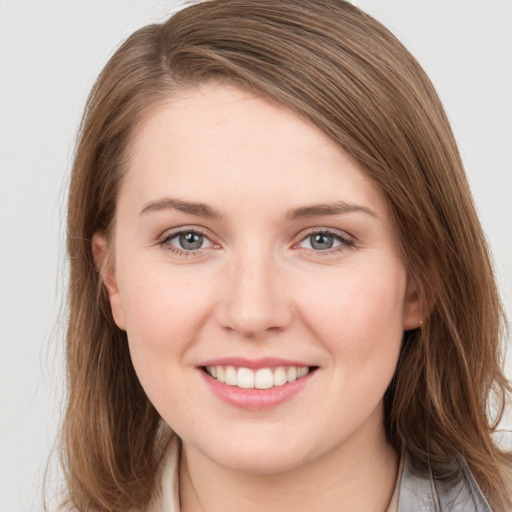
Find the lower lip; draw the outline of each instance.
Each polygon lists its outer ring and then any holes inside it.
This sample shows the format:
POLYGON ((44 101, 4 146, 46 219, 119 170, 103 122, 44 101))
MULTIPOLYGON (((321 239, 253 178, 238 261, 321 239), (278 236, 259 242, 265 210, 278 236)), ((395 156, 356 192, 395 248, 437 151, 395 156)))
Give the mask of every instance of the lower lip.
POLYGON ((293 382, 279 386, 266 389, 246 389, 228 385, 220 382, 209 375, 200 368, 200 372, 204 381, 214 393, 225 402, 239 408, 251 410, 263 410, 272 408, 290 399, 301 391, 307 384, 316 371, 311 371, 305 376, 298 379, 293 382))

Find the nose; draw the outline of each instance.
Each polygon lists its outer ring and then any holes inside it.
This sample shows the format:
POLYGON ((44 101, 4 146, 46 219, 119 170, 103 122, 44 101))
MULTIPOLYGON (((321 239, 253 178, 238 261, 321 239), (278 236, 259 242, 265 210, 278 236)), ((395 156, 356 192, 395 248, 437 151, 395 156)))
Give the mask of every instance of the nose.
POLYGON ((248 339, 264 339, 284 330, 291 324, 293 316, 293 310, 283 274, 283 270, 271 255, 248 249, 233 257, 223 291, 223 296, 218 306, 217 314, 221 327, 248 339))

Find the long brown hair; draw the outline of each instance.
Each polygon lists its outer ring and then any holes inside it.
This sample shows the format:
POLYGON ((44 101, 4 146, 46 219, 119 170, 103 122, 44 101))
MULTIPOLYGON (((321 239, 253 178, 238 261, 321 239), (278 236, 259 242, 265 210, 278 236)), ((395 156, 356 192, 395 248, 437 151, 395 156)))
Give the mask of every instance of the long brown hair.
POLYGON ((123 175, 124 161, 131 136, 141 120, 176 90, 210 80, 226 81, 287 107, 316 125, 356 162, 387 196, 393 218, 397 243, 408 272, 423 297, 424 315, 422 328, 405 333, 397 371, 384 399, 387 437, 397 450, 406 447, 416 468, 441 476, 456 456, 462 455, 496 511, 512 509, 507 493, 512 457, 495 445, 491 436, 502 414, 508 384, 502 372, 501 332, 505 324, 485 238, 475 210, 452 132, 436 92, 418 63, 387 29, 366 14, 343 0, 215 0, 187 7, 162 24, 146 26, 135 33, 117 50, 102 72, 89 97, 80 132, 70 186, 67 236, 70 262, 69 323, 67 338, 68 406, 63 426, 62 451, 70 504, 79 510, 123 511, 147 505, 155 485, 155 472, 167 439, 161 419, 143 391, 132 366, 125 333, 115 326, 90 245, 94 232, 112 233, 118 192, 123 175))

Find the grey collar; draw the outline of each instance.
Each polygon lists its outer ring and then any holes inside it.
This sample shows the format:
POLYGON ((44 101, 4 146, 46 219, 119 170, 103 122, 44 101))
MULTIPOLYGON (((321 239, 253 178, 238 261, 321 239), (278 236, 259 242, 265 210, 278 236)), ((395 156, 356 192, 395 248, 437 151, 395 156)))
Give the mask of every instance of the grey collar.
POLYGON ((398 512, 492 512, 491 508, 464 460, 460 457, 455 461, 457 478, 449 484, 419 475, 413 468, 406 453, 404 464, 403 473, 400 485, 398 504, 398 512))

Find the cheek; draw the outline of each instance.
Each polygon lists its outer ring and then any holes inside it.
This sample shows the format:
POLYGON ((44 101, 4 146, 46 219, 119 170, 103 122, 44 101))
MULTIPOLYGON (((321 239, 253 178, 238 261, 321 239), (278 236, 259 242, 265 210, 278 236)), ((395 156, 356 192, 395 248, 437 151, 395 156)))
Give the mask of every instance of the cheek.
POLYGON ((183 400, 184 396, 193 396, 194 390, 186 373, 186 361, 189 347, 193 345, 198 335, 197 329, 198 319, 202 314, 201 305, 196 294, 186 288, 180 290, 173 287, 160 275, 155 279, 146 272, 143 286, 137 286, 136 279, 126 295, 127 299, 126 310, 128 344, 133 365, 140 383, 149 399, 166 422, 179 430, 183 418, 193 417, 195 413, 192 406, 187 400, 183 400))
POLYGON ((311 292, 303 295, 301 310, 305 322, 331 354, 336 365, 342 365, 344 371, 366 369, 393 374, 396 365, 403 335, 403 325, 404 303, 406 283, 405 272, 400 264, 387 265, 384 272, 372 272, 352 269, 326 276, 325 281, 317 279, 315 286, 308 287, 311 292))
POLYGON ((120 289, 126 318, 127 332, 134 345, 140 345, 157 350, 168 350, 170 345, 177 347, 186 342, 193 334, 194 326, 198 324, 198 319, 204 315, 209 302, 205 290, 197 291, 197 279, 189 279, 185 272, 171 272, 165 265, 146 265, 140 272, 136 272, 137 265, 130 265, 130 272, 125 273, 127 278, 121 280, 120 289))
POLYGON ((171 273, 168 267, 159 265, 144 265, 139 273, 137 264, 127 264, 128 273, 119 268, 119 287, 126 319, 126 328, 131 358, 140 381, 151 400, 160 408, 160 402, 173 400, 172 389, 181 389, 181 372, 189 349, 197 340, 203 319, 208 317, 211 303, 207 290, 198 293, 196 280, 192 283, 187 277, 185 272, 171 273), (174 382, 174 386, 167 386, 170 379, 174 382))

